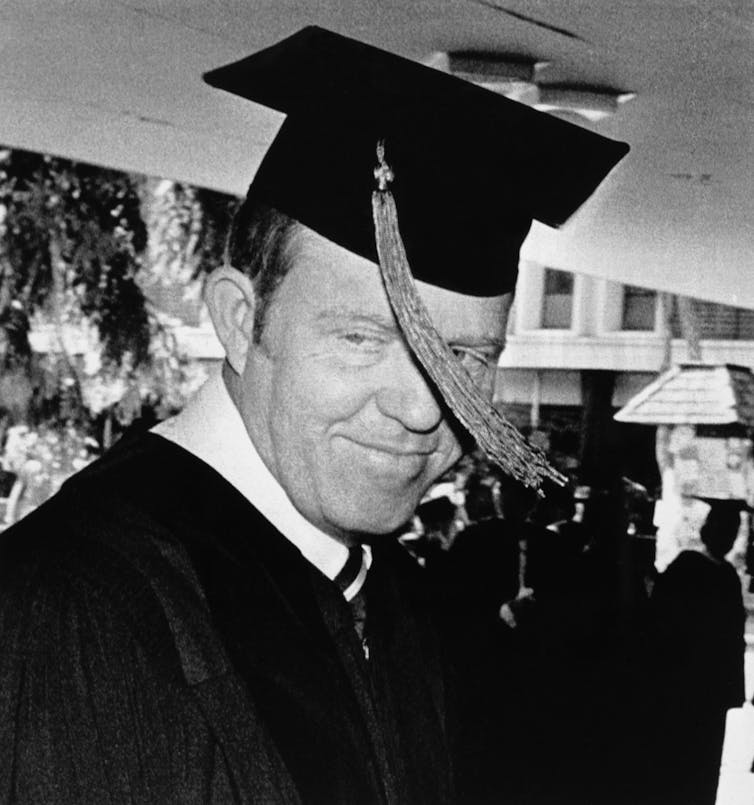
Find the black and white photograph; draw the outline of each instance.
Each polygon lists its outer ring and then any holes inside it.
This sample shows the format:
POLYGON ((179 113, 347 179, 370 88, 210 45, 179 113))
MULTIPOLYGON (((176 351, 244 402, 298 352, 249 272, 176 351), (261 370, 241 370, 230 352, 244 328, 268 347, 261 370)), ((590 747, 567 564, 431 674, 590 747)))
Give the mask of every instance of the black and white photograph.
POLYGON ((0 805, 754 805, 754 3, 736 0, 5 0, 0 5, 0 805))

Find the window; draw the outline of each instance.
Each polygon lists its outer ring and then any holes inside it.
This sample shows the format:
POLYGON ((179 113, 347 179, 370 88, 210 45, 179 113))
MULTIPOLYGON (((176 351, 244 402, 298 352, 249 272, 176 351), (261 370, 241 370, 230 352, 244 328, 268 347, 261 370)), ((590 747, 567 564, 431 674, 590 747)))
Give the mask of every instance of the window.
POLYGON ((574 277, 570 272, 545 267, 544 280, 544 288, 541 327, 545 329, 570 329, 572 313, 574 277))
POLYGON ((656 293, 651 290, 634 286, 624 285, 622 319, 621 329, 631 331, 654 331, 655 327, 656 305, 656 293))
MULTIPOLYGON (((698 326, 700 338, 715 340, 754 340, 754 310, 740 308, 694 299, 693 304, 698 326)), ((683 334, 678 307, 674 300, 670 321, 671 331, 674 338, 682 338, 683 334)))

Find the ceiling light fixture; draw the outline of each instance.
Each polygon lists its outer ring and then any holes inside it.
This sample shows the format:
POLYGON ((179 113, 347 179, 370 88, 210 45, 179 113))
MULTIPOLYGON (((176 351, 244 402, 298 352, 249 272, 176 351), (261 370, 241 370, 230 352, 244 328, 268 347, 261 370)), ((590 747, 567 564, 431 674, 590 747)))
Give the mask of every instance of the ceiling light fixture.
POLYGON ((474 52, 435 52, 425 61, 427 65, 444 71, 515 100, 531 105, 538 100, 537 81, 539 72, 550 63, 545 61, 538 61, 531 58, 474 52))
POLYGON ((595 122, 614 114, 622 104, 635 97, 635 93, 618 91, 613 88, 563 84, 551 85, 540 83, 540 73, 551 63, 521 56, 469 51, 447 52, 435 52, 425 61, 427 65, 464 79, 540 110, 565 118, 595 122))
POLYGON ((539 110, 554 113, 562 112, 575 114, 592 122, 596 122, 606 118, 618 111, 620 105, 634 98, 636 93, 616 91, 610 88, 603 88, 581 87, 577 85, 545 85, 538 87, 539 99, 534 105, 539 110))

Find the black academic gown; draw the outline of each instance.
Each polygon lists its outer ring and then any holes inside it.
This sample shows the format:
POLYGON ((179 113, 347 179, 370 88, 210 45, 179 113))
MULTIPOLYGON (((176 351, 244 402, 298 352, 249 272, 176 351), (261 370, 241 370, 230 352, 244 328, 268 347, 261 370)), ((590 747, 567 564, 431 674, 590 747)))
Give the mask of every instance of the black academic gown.
POLYGON ((454 695, 458 715, 454 746, 456 786, 460 802, 476 805, 541 805, 536 786, 537 778, 550 774, 551 760, 542 756, 540 736, 534 732, 534 718, 540 705, 542 684, 526 634, 527 625, 511 629, 500 616, 501 605, 515 598, 519 588, 519 530, 501 518, 492 518, 473 524, 459 534, 449 550, 427 560, 426 570, 435 588, 448 657, 454 672, 454 695))
POLYGON ((337 587, 309 564, 230 484, 200 460, 155 434, 128 436, 109 453, 69 481, 58 495, 0 537, 0 801, 30 803, 220 802, 441 803, 451 800, 451 778, 446 737, 445 682, 417 567, 396 543, 376 545, 366 588, 370 658, 366 663, 348 608, 337 587))
POLYGON ((688 550, 680 553, 656 582, 650 604, 649 640, 644 674, 647 685, 645 704, 648 736, 644 743, 652 756, 645 761, 643 801, 665 805, 713 805, 717 787, 727 710, 744 702, 744 628, 746 615, 742 600, 742 583, 736 571, 727 561, 716 562, 699 552, 688 550))

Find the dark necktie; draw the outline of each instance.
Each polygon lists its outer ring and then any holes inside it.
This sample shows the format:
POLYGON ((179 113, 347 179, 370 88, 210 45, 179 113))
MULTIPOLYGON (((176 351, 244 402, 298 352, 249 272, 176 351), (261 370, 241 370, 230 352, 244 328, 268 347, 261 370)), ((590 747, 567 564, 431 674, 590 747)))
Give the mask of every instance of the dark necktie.
POLYGON ((362 589, 367 573, 367 564, 364 549, 358 545, 350 548, 346 563, 334 579, 335 583, 339 588, 350 605, 356 631, 361 641, 365 656, 368 658, 369 652, 364 632, 366 613, 365 601, 362 589))
POLYGON ((351 601, 359 592, 366 578, 366 559, 362 545, 357 545, 349 548, 347 561, 334 579, 335 583, 340 589, 347 601, 351 601))

